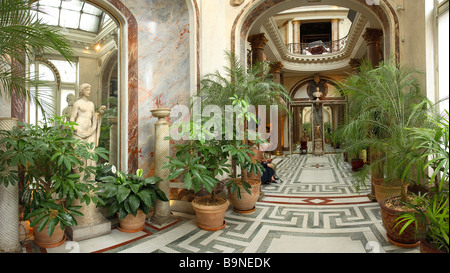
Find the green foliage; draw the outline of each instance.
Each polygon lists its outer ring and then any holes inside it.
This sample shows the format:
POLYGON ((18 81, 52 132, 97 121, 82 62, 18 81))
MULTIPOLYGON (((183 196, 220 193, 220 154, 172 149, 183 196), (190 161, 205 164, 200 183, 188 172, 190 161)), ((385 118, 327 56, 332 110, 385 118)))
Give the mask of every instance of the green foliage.
POLYGON ((157 183, 163 180, 158 177, 152 177, 144 178, 142 169, 137 170, 136 174, 130 174, 118 171, 112 170, 115 175, 102 177, 99 180, 103 182, 101 186, 102 190, 99 194, 104 202, 103 206, 107 207, 109 215, 113 215, 118 213, 120 219, 124 219, 129 214, 136 216, 139 209, 141 209, 147 215, 154 204, 156 200, 168 201, 166 194, 158 188, 157 183))
POLYGON ((406 204, 413 209, 413 213, 406 213, 399 217, 399 223, 405 223, 400 232, 401 234, 407 226, 414 224, 419 232, 424 232, 418 235, 426 239, 433 247, 440 249, 449 253, 449 176, 448 172, 449 164, 449 141, 448 134, 449 128, 448 111, 446 111, 446 117, 441 116, 440 114, 430 115, 429 118, 434 126, 431 128, 411 128, 411 139, 414 141, 418 156, 409 164, 413 164, 417 161, 428 160, 426 164, 422 165, 425 172, 430 166, 433 171, 429 178, 430 186, 434 186, 429 194, 415 196, 416 204, 406 204))
MULTIPOLYGON (((18 172, 24 173, 24 186, 21 195, 21 200, 23 204, 25 217, 36 210, 47 209, 43 214, 50 214, 50 207, 42 205, 52 203, 51 199, 65 199, 65 205, 70 206, 76 198, 88 204, 92 201, 96 204, 102 201, 94 194, 90 194, 97 190, 88 178, 95 174, 95 167, 90 166, 84 167, 84 162, 88 160, 96 161, 100 158, 107 158, 108 151, 99 147, 95 147, 93 143, 87 143, 74 137, 73 130, 74 122, 66 122, 63 117, 52 117, 43 121, 38 125, 33 125, 21 123, 10 131, 0 131, 0 143, 5 144, 6 150, 0 152, 0 183, 6 186, 18 184, 18 172), (19 170, 10 170, 7 166, 17 166, 19 170), (80 179, 85 183, 79 183, 80 179), (82 178, 80 174, 84 174, 82 178)), ((51 219, 61 219, 57 217, 51 219)))
MULTIPOLYGON (((338 129, 333 135, 334 141, 338 141, 343 144, 342 150, 349 155, 357 155, 363 149, 369 148, 372 154, 379 153, 380 156, 364 167, 358 175, 357 184, 362 185, 366 184, 368 173, 380 171, 386 182, 392 181, 394 183, 400 179, 404 184, 415 179, 404 176, 405 170, 409 168, 412 159, 417 157, 417 151, 409 134, 409 128, 429 127, 426 120, 427 109, 431 104, 420 92, 416 77, 417 72, 405 67, 400 67, 385 61, 373 70, 369 64, 362 64, 360 74, 350 75, 340 87, 340 91, 348 97, 348 111, 345 124, 338 129)), ((405 200, 406 193, 401 197, 405 200)))
POLYGON ((74 216, 82 216, 83 214, 78 211, 82 206, 72 206, 66 207, 64 203, 58 203, 48 195, 47 198, 39 203, 34 210, 25 217, 26 220, 30 220, 30 226, 37 226, 37 229, 40 233, 47 225, 47 231, 50 237, 52 235, 59 222, 61 230, 64 230, 66 226, 76 226, 77 222, 74 216))

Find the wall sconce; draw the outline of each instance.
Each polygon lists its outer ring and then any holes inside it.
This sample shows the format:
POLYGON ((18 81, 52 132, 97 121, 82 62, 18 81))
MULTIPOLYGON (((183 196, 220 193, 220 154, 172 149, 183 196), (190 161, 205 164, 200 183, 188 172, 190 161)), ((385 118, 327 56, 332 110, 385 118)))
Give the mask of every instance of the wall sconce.
POLYGON ((101 45, 99 44, 98 43, 95 47, 96 52, 97 51, 100 51, 101 49, 101 45))

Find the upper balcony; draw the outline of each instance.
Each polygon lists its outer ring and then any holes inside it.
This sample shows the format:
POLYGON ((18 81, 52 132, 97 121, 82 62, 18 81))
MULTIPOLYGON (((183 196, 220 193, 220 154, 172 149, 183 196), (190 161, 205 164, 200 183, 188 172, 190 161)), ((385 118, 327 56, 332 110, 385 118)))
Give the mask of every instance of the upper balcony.
POLYGON ((308 43, 290 43, 286 44, 287 51, 292 54, 309 55, 321 55, 339 52, 345 48, 347 41, 348 36, 347 36, 335 41, 324 42, 320 40, 308 43))

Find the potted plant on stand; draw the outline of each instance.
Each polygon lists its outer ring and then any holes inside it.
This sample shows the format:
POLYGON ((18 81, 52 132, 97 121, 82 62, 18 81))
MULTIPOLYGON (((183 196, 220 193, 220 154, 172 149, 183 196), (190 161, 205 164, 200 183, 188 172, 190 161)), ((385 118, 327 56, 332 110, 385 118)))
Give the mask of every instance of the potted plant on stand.
MULTIPOLYGON (((64 230, 66 226, 76 226, 77 222, 74 217, 83 215, 78 211, 81 207, 71 205, 76 198, 88 204, 93 201, 96 205, 102 201, 94 194, 97 190, 95 186, 85 179, 95 172, 95 168, 89 167, 83 168, 83 160, 96 160, 100 157, 106 158, 107 151, 103 148, 99 147, 94 148, 93 143, 89 144, 73 137, 73 122, 66 122, 63 116, 46 119, 39 125, 33 125, 21 123, 10 132, 6 131, 0 132, 4 137, 1 141, 7 148, 6 152, 0 154, 0 167, 7 166, 18 166, 19 172, 24 173, 24 185, 21 198, 24 209, 24 219, 31 219, 30 227, 34 227, 35 243, 45 248, 54 247, 63 243, 65 239, 64 230), (86 173, 83 177, 73 172, 74 169, 78 169, 79 173, 86 173), (86 183, 79 183, 80 179, 86 183)), ((18 183, 18 171, 12 171, 2 175, 0 183, 18 183)))
MULTIPOLYGON (((291 99, 283 85, 274 81, 270 74, 270 66, 266 63, 256 63, 247 69, 232 53, 226 52, 226 55, 229 65, 223 69, 225 73, 216 72, 206 75, 201 82, 201 88, 199 94, 202 100, 202 105, 218 105, 223 112, 226 106, 232 102, 233 106, 239 105, 243 111, 239 114, 246 115, 243 127, 243 131, 238 131, 244 135, 248 133, 247 123, 252 119, 257 123, 259 122, 259 118, 253 117, 248 113, 247 109, 249 105, 256 106, 266 106, 276 105, 290 115, 290 113, 286 105, 291 99)), ((227 149, 231 156, 232 174, 233 179, 231 179, 227 182, 231 195, 230 200, 242 203, 248 198, 254 199, 252 208, 248 208, 237 209, 241 212, 252 210, 260 193, 260 181, 256 181, 252 179, 247 179, 247 174, 254 173, 259 173, 262 169, 259 162, 256 162, 258 157, 256 153, 260 152, 258 148, 259 141, 255 140, 249 143, 245 137, 242 141, 238 140, 234 140, 220 144, 223 146, 228 145, 227 149), (241 170, 241 178, 237 177, 238 174, 237 169, 239 166, 241 170), (239 194, 236 198, 234 198, 234 194, 239 194), (251 150, 249 154, 247 150, 251 150)), ((266 128, 266 124, 257 124, 262 128, 266 128)), ((233 133, 236 137, 236 126, 233 133)))
POLYGON ((124 173, 115 169, 114 165, 108 165, 113 175, 102 177, 98 179, 104 183, 100 186, 102 190, 99 194, 104 203, 101 205, 108 209, 109 216, 117 215, 119 220, 118 229, 123 232, 132 233, 140 231, 145 228, 145 224, 146 216, 150 211, 156 200, 168 201, 166 195, 157 187, 156 183, 163 180, 158 177, 153 177, 143 178, 143 169, 138 169, 135 174, 124 173))

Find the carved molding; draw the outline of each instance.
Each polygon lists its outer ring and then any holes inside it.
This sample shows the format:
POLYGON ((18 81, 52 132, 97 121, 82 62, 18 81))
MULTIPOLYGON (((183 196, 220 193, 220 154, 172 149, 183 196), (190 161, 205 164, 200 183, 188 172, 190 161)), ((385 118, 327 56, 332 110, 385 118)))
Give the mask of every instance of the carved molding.
POLYGON ((234 7, 239 6, 246 0, 230 0, 230 5, 232 6, 236 6, 234 7))

